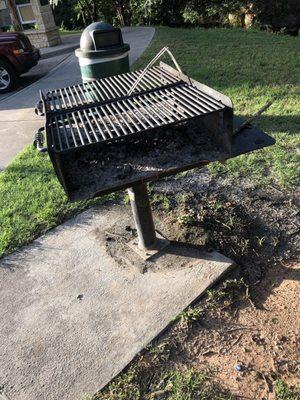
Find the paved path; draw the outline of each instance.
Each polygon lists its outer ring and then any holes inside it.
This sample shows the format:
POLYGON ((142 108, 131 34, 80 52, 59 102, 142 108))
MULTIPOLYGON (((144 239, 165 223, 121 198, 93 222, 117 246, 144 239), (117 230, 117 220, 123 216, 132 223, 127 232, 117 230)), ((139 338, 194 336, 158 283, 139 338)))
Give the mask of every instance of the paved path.
POLYGON ((73 34, 61 35, 61 39, 62 43, 59 45, 53 47, 49 47, 40 49, 41 54, 41 58, 44 59, 52 58, 57 55, 69 53, 73 51, 80 46, 79 45, 81 34, 79 33, 75 33, 77 34, 73 34))
MULTIPOLYGON (((81 81, 78 59, 72 53, 47 75, 35 83, 12 95, 0 102, 0 171, 4 169, 5 167, 17 153, 23 149, 25 145, 32 142, 35 133, 43 124, 43 118, 37 117, 34 113, 34 107, 39 98, 38 94, 39 90, 47 91, 54 88, 75 84, 81 81)), ((131 64, 140 56, 151 41, 155 31, 154 28, 142 27, 136 27, 132 28, 123 28, 123 37, 125 42, 130 43, 131 48, 130 55, 130 62, 131 64)))

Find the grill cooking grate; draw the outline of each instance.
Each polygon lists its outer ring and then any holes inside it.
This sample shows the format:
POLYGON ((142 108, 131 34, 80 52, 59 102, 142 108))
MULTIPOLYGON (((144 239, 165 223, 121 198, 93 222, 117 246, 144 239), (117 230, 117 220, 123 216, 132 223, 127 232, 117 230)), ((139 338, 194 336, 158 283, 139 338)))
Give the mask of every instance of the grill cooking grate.
MULTIPOLYGON (((117 98, 126 96, 131 87, 142 72, 143 71, 137 71, 105 78, 104 78, 99 81, 97 80, 50 91, 46 94, 46 112, 53 112, 97 103, 101 103, 114 98, 117 98)), ((144 79, 138 86, 135 91, 147 91, 155 89, 162 86, 168 86, 180 81, 177 77, 171 75, 159 67, 154 67, 148 71, 144 79)))
POLYGON ((98 143, 110 143, 114 141, 124 141, 136 134, 140 134, 163 127, 180 123, 215 112, 217 120, 222 124, 222 111, 226 108, 221 100, 215 98, 209 93, 202 90, 187 79, 183 80, 178 76, 174 75, 161 66, 149 69, 132 94, 128 96, 127 94, 140 75, 141 71, 133 72, 58 89, 48 92, 45 98, 42 94, 43 105, 46 112, 46 123, 47 139, 50 135, 52 148, 57 152, 62 152, 98 143))
POLYGON ((179 123, 206 114, 219 111, 224 108, 223 104, 211 98, 206 94, 191 86, 185 83, 179 82, 177 85, 169 88, 161 88, 153 92, 139 94, 134 96, 113 101, 101 105, 73 111, 72 110, 58 114, 50 115, 48 119, 48 125, 51 131, 54 146, 56 151, 63 151, 98 142, 111 141, 126 137, 126 136, 157 128, 171 124, 179 123))

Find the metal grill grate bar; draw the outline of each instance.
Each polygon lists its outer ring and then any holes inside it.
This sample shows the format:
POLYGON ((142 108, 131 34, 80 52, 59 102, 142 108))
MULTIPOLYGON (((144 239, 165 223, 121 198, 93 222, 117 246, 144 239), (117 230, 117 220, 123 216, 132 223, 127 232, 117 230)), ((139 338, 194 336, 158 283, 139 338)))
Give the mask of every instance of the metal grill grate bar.
MULTIPOLYGON (((217 100, 202 91, 196 87, 191 83, 189 86, 183 87, 186 89, 190 90, 196 94, 196 95, 201 97, 204 101, 205 98, 209 103, 214 103, 218 108, 220 105, 220 101, 217 100)), ((158 68, 158 69, 163 71, 166 76, 170 79, 175 78, 167 71, 166 71, 159 67, 156 68, 154 68, 151 71, 155 73, 155 70, 158 68)))
POLYGON ((73 142, 75 147, 78 147, 78 145, 74 130, 70 120, 69 114, 66 114, 66 116, 68 124, 71 134, 73 142))
POLYGON ((178 94, 180 93, 187 103, 194 106, 198 108, 203 112, 210 112, 218 109, 216 108, 218 107, 213 107, 202 103, 204 102, 199 102, 195 96, 194 97, 189 94, 189 91, 182 90, 184 89, 182 88, 178 88, 178 94))
POLYGON ((193 94, 197 94, 203 98, 207 99, 208 101, 213 103, 218 106, 220 105, 220 101, 218 101, 212 97, 203 92, 192 86, 190 86, 191 91, 195 93, 193 94))
POLYGON ((166 105, 168 104, 167 101, 164 101, 163 97, 160 95, 155 96, 151 93, 144 96, 151 102, 153 99, 152 105, 162 112, 163 111, 164 111, 164 115, 172 122, 176 122, 176 121, 180 120, 180 116, 175 112, 171 112, 173 111, 166 105), (150 96, 150 100, 149 98, 150 96))
POLYGON ((162 122, 166 123, 170 122, 172 123, 176 122, 176 120, 170 116, 170 114, 162 107, 161 103, 153 102, 152 101, 150 96, 144 96, 144 98, 146 101, 146 102, 142 99, 143 104, 152 107, 153 111, 161 120, 162 122))
MULTIPOLYGON (((134 109, 138 116, 139 115, 142 120, 140 121, 147 130, 150 126, 152 128, 156 125, 149 120, 145 114, 141 112, 144 111, 144 107, 141 111, 135 104, 135 101, 131 99, 127 99, 126 101, 124 100, 125 103, 129 103, 127 104, 134 109), (148 126, 143 123, 142 122, 143 119, 148 125, 148 126)), ((128 106, 127 107, 130 109, 128 106)))
POLYGON ((91 83, 93 88, 93 92, 96 99, 96 101, 104 101, 105 99, 105 95, 101 92, 99 82, 95 81, 92 81, 91 83))
POLYGON ((104 87, 106 88, 109 93, 109 98, 117 98, 122 96, 123 95, 122 92, 118 91, 116 88, 116 83, 113 83, 108 80, 106 80, 102 82, 104 87))
POLYGON ((97 142, 99 142, 99 138, 95 130, 93 125, 89 114, 91 113, 84 110, 83 109, 84 116, 85 116, 89 126, 90 126, 91 131, 97 142))
MULTIPOLYGON (((66 87, 56 90, 49 91, 46 95, 46 100, 47 104, 46 111, 50 112, 69 109, 91 104, 98 102, 106 101, 118 97, 125 97, 133 84, 142 72, 142 70, 102 79, 99 81, 93 81, 66 87)), ((141 81, 133 93, 138 93, 142 91, 149 90, 180 81, 181 80, 171 75, 159 67, 155 67, 148 70, 143 81, 141 81)))
POLYGON ((99 112, 97 108, 92 109, 94 110, 94 111, 98 116, 106 131, 106 134, 107 132, 109 138, 113 138, 113 135, 108 126, 106 122, 103 118, 101 114, 99 112))
POLYGON ((82 145, 86 144, 85 143, 85 142, 81 133, 81 132, 78 122, 77 118, 75 113, 72 113, 72 117, 75 123, 75 126, 77 130, 78 134, 79 137, 82 145))
POLYGON ((179 78, 170 75, 165 71, 159 67, 154 67, 154 68, 149 70, 149 74, 152 78, 155 82, 155 80, 160 79, 163 81, 165 81, 166 84, 174 83, 181 80, 179 78))
MULTIPOLYGON (((102 142, 119 138, 183 121, 212 112, 218 112, 224 108, 223 104, 207 96, 197 89, 181 81, 175 86, 159 88, 155 91, 141 93, 125 98, 117 99, 111 102, 80 110, 66 112, 49 118, 51 131, 56 151, 63 151, 93 143, 102 142)), ((94 93, 98 93, 96 98, 101 99, 118 94, 129 87, 135 80, 137 73, 130 76, 120 75, 109 80, 100 88, 99 82, 92 82, 91 87, 95 86, 94 93)), ((58 89, 56 102, 63 107, 68 107, 72 96, 81 98, 83 90, 75 86, 75 92, 68 92, 69 88, 65 90, 66 96, 58 89)), ((147 88, 154 82, 149 74, 149 79, 140 84, 147 88)))
POLYGON ((179 87, 179 91, 189 98, 192 101, 197 103, 203 107, 208 111, 213 111, 218 109, 219 108, 219 104, 217 105, 213 102, 209 101, 202 97, 200 93, 193 93, 191 89, 190 91, 190 88, 184 87, 180 88, 179 87))
POLYGON ((110 137, 108 136, 109 137, 106 136, 102 126, 100 125, 98 120, 95 115, 96 110, 91 109, 90 111, 90 115, 91 115, 97 127, 97 128, 101 135, 104 141, 108 139, 110 137))

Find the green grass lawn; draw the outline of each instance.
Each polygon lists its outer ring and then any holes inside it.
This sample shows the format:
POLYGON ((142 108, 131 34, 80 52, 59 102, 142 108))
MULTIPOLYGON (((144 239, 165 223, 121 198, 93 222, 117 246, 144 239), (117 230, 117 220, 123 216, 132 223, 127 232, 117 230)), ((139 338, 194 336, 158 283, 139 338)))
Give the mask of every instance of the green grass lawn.
POLYGON ((60 36, 61 35, 68 35, 77 34, 81 34, 83 30, 71 30, 59 29, 60 36))
MULTIPOLYGON (((141 68, 165 45, 169 45, 179 63, 186 72, 194 78, 225 93, 233 99, 236 114, 247 116, 253 113, 275 95, 283 96, 265 113, 257 125, 276 138, 277 144, 270 148, 231 160, 224 166, 217 164, 211 167, 213 173, 225 173, 231 176, 244 175, 252 176, 255 184, 271 180, 284 187, 294 187, 299 184, 299 137, 299 128, 300 100, 296 93, 300 79, 300 42, 298 38, 268 34, 264 32, 220 29, 184 29, 158 28, 152 43, 134 67, 141 68)), ((20 154, 0 176, 0 257, 17 249, 86 207, 101 203, 108 198, 91 201, 69 204, 57 180, 47 155, 40 155, 30 145, 20 154)))
MULTIPOLYGON (((135 64, 135 68, 142 68, 163 46, 168 45, 182 69, 193 78, 214 88, 229 96, 233 100, 235 114, 248 117, 252 115, 269 100, 278 95, 277 100, 268 111, 263 114, 256 124, 277 139, 277 144, 273 147, 233 159, 224 166, 220 164, 212 164, 211 169, 215 172, 227 172, 234 176, 251 174, 259 183, 272 180, 282 186, 290 187, 298 185, 300 180, 299 159, 300 140, 298 135, 300 131, 300 42, 299 38, 290 37, 252 30, 247 31, 236 29, 181 29, 159 28, 150 47, 135 64)), ((168 63, 172 63, 166 56, 164 60, 168 63)))
POLYGON ((103 202, 116 197, 116 195, 112 195, 90 201, 85 201, 74 203, 68 202, 62 188, 57 179, 52 166, 47 155, 42 155, 35 150, 32 146, 28 146, 23 152, 19 154, 0 176, 0 256, 13 251, 34 239, 73 215, 83 210, 89 206, 102 204, 103 202))

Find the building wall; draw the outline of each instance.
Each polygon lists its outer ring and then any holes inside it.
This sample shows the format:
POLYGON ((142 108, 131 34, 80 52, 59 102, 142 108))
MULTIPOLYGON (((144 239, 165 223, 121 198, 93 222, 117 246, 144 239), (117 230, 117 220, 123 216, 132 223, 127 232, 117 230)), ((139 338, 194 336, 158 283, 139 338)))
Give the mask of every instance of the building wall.
MULTIPOLYGON (((34 22, 37 27, 37 29, 24 30, 24 32, 29 38, 32 44, 38 48, 47 47, 57 45, 61 43, 61 39, 60 37, 58 28, 55 23, 51 7, 47 1, 43 0, 30 0, 35 21, 34 22)), ((5 0, 0 0, 0 26, 7 26, 11 25, 9 14, 6 8, 5 0)), ((19 3, 28 3, 23 1, 22 1, 19 3)))
POLYGON ((0 0, 0 29, 3 25, 3 27, 7 27, 11 25, 11 20, 7 9, 6 6, 5 0, 0 0))
POLYGON ((56 45, 61 44, 61 40, 58 29, 59 28, 55 27, 51 30, 28 30, 23 32, 29 37, 29 38, 31 42, 35 47, 40 48, 55 46, 56 45))

